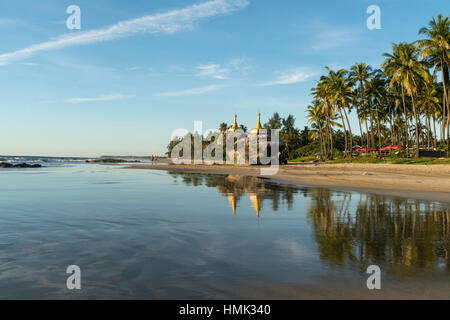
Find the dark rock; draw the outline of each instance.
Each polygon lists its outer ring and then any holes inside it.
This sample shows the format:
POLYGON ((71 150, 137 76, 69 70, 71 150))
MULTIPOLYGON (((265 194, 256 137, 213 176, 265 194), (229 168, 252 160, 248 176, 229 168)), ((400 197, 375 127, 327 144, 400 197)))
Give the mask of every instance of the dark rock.
POLYGON ((33 164, 21 163, 19 164, 14 165, 14 168, 40 168, 43 166, 39 164, 33 164))
POLYGON ((14 165, 10 163, 9 163, 4 162, 0 163, 0 168, 40 168, 43 166, 39 164, 30 164, 24 163, 16 164, 14 165))
POLYGON ((12 168, 13 166, 12 164, 4 162, 3 162, 1 163, 0 164, 0 168, 12 168))

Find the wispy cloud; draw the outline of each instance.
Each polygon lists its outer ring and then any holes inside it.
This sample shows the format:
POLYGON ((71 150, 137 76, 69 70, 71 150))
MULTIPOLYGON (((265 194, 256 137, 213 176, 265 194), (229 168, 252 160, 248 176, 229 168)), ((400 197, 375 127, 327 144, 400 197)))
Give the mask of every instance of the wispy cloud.
POLYGON ((226 63, 221 64, 217 63, 205 64, 197 66, 195 70, 196 72, 196 76, 204 77, 208 77, 214 79, 228 79, 236 76, 245 74, 250 67, 246 60, 241 58, 233 59, 226 63))
POLYGON ((74 103, 94 102, 105 101, 110 101, 124 99, 128 99, 135 98, 135 96, 133 95, 112 94, 111 94, 109 95, 104 95, 96 97, 90 97, 72 98, 66 99, 65 102, 74 103))
POLYGON ((198 72, 199 71, 197 75, 199 76, 203 76, 210 77, 214 79, 226 79, 229 71, 229 69, 221 67, 221 65, 219 64, 211 64, 207 65, 202 65, 197 67, 198 72))
POLYGON ((131 66, 133 67, 129 67, 125 70, 130 71, 134 71, 142 69, 141 67, 135 66, 131 66))
POLYGON ((344 47, 345 46, 351 50, 354 50, 350 45, 359 41, 361 37, 361 28, 353 26, 347 23, 346 25, 340 24, 334 24, 327 21, 319 20, 313 20, 308 22, 303 31, 305 34, 305 38, 309 40, 306 46, 309 50, 320 51, 344 47))
POLYGON ((295 69, 287 72, 278 76, 275 80, 261 84, 262 86, 283 85, 293 84, 301 82, 303 82, 318 74, 318 72, 309 70, 295 69))
POLYGON ((252 67, 248 61, 244 58, 238 58, 231 60, 228 65, 229 65, 229 68, 235 71, 240 71, 238 72, 244 73, 250 69, 252 68, 252 67))
POLYGON ((22 20, 18 19, 4 18, 0 18, 0 26, 1 28, 6 27, 11 27, 24 26, 27 24, 22 20))
POLYGON ((179 91, 165 92, 158 93, 157 96, 162 97, 173 97, 182 96, 195 95, 199 95, 215 91, 224 87, 225 86, 217 85, 211 85, 209 86, 208 86, 197 88, 188 89, 179 91))
POLYGON ((5 53, 0 55, 0 66, 8 64, 12 61, 26 57, 40 52, 54 50, 74 46, 113 40, 133 35, 139 33, 158 33, 173 34, 181 30, 192 28, 194 22, 205 18, 232 13, 245 7, 250 3, 246 0, 214 0, 193 5, 180 9, 157 14, 144 16, 139 18, 129 20, 121 21, 109 27, 82 32, 68 34, 54 39, 27 47, 13 52, 5 53))
POLYGON ((314 35, 314 40, 312 45, 312 49, 317 50, 323 50, 337 48, 345 45, 350 43, 356 39, 358 35, 356 31, 350 28, 337 28, 333 27, 328 30, 320 32, 314 35))

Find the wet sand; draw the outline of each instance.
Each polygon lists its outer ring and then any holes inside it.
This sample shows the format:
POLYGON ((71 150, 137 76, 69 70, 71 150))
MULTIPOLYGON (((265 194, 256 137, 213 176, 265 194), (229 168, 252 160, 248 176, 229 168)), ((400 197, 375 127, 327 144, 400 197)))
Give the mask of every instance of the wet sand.
POLYGON ((309 186, 324 187, 342 190, 352 190, 401 197, 444 202, 450 204, 450 165, 417 165, 383 164, 326 164, 298 163, 280 166, 277 174, 269 176, 261 176, 261 166, 235 165, 178 165, 172 164, 156 165, 133 165, 127 168, 140 169, 164 170, 180 172, 189 172, 215 174, 229 174, 261 177, 271 179, 278 182, 309 186))

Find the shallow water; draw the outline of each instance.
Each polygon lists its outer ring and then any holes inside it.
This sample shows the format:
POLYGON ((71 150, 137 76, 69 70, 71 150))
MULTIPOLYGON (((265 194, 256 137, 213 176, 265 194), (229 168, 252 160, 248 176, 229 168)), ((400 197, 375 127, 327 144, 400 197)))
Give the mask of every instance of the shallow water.
POLYGON ((88 298, 145 299, 218 298, 360 298, 370 294, 366 286, 366 267, 375 264, 382 269, 382 290, 377 291, 377 298, 422 297, 449 298, 450 264, 448 254, 450 247, 450 215, 447 207, 439 203, 317 188, 286 186, 255 178, 172 173, 160 171, 121 169, 117 166, 90 164, 67 164, 63 166, 37 169, 1 169, 0 174, 0 299, 20 298, 55 299, 88 298), (67 290, 65 269, 70 265, 79 265, 82 275, 82 290, 67 290))

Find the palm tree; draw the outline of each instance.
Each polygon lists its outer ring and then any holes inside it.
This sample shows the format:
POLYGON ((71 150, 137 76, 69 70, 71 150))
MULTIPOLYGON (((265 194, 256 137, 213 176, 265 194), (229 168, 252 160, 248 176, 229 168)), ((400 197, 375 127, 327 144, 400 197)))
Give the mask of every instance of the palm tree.
POLYGON ((405 143, 407 151, 406 155, 408 158, 409 137, 408 118, 405 100, 404 88, 401 82, 398 78, 393 79, 393 75, 397 66, 401 65, 401 61, 402 49, 405 44, 401 43, 392 45, 393 49, 393 54, 385 53, 382 55, 388 58, 383 62, 381 66, 385 69, 385 73, 389 76, 392 76, 392 78, 389 85, 389 89, 393 90, 394 85, 398 85, 401 89, 401 95, 402 99, 403 111, 405 122, 405 143))
POLYGON ((425 115, 425 119, 427 126, 427 146, 430 142, 430 135, 434 136, 433 147, 435 148, 437 147, 436 134, 435 121, 436 117, 436 113, 438 110, 439 102, 437 86, 437 80, 434 76, 432 82, 423 90, 418 98, 419 105, 420 105, 425 115), (430 117, 433 118, 433 122, 434 134, 430 134, 431 130, 431 122, 430 117))
MULTIPOLYGON (((366 88, 364 92, 364 96, 366 97, 366 103, 370 104, 370 105, 374 106, 375 110, 375 119, 377 124, 378 140, 378 148, 382 147, 381 137, 382 139, 381 132, 380 121, 381 117, 379 111, 384 102, 384 97, 386 96, 385 83, 381 76, 381 71, 377 70, 374 77, 366 84, 366 88)), ((381 151, 379 151, 379 152, 381 156, 381 151)))
POLYGON ((240 128, 243 132, 247 132, 248 128, 248 127, 243 124, 240 124, 239 126, 239 130, 240 128))
MULTIPOLYGON (((450 54, 450 20, 449 16, 444 18, 440 13, 437 20, 433 17, 429 24, 429 28, 424 27, 419 30, 419 34, 425 35, 428 39, 418 40, 417 48, 422 50, 421 55, 430 65, 434 67, 434 72, 441 70, 443 91, 444 92, 443 99, 443 120, 447 114, 447 157, 449 150, 449 141, 450 109, 449 105, 450 93, 448 88, 449 82, 450 54)), ((445 126, 443 122, 444 129, 445 131, 445 126)))
MULTIPOLYGON (((363 144, 363 134, 361 126, 361 122, 360 111, 363 105, 363 94, 364 88, 369 78, 371 77, 372 67, 364 63, 356 63, 350 68, 349 79, 358 84, 357 91, 357 113, 360 130, 361 140, 361 147, 363 144)), ((367 133, 367 145, 368 143, 368 131, 367 133)), ((368 144, 367 147, 368 149, 368 144)))
POLYGON ((418 60, 418 51, 413 44, 402 42, 397 45, 393 43, 393 54, 386 53, 382 54, 387 58, 382 65, 386 73, 391 79, 389 86, 390 87, 397 82, 402 88, 402 94, 404 98, 404 91, 410 96, 413 108, 415 122, 416 150, 415 156, 419 158, 419 129, 418 131, 419 122, 416 101, 418 90, 422 85, 425 85, 430 76, 423 64, 423 63, 418 60))
POLYGON ((312 88, 312 92, 316 100, 320 101, 323 111, 324 116, 325 114, 325 138, 327 142, 327 148, 325 150, 325 154, 328 159, 333 160, 333 140, 331 124, 331 118, 334 118, 334 110, 330 101, 330 89, 329 82, 325 76, 321 76, 320 80, 318 82, 316 87, 312 88))
POLYGON ((221 133, 225 133, 227 131, 228 127, 228 125, 226 123, 222 122, 219 126, 219 130, 221 133))
POLYGON ((403 145, 407 145, 408 136, 403 136, 405 123, 401 118, 402 110, 401 110, 403 105, 402 100, 401 89, 399 85, 393 85, 387 93, 390 97, 391 103, 390 101, 391 107, 390 111, 391 115, 390 120, 392 124, 392 133, 395 137, 395 141, 402 145, 401 141, 403 141, 403 145), (398 129, 398 138, 395 130, 396 126, 398 129))
POLYGON ((347 115, 346 108, 350 108, 350 106, 353 100, 353 88, 346 77, 348 71, 341 69, 335 72, 326 67, 329 72, 327 78, 330 88, 330 100, 332 104, 336 107, 339 112, 341 116, 342 121, 342 125, 344 129, 345 143, 345 148, 344 157, 347 153, 352 154, 352 133, 350 123, 347 115), (350 137, 349 144, 347 137, 346 122, 348 127, 350 137), (348 152, 348 145, 350 148, 350 152, 348 152))
POLYGON ((314 127, 318 130, 318 134, 320 145, 321 152, 320 155, 320 159, 323 160, 324 150, 323 133, 325 121, 326 121, 321 102, 318 100, 314 100, 312 105, 308 106, 307 109, 307 113, 308 123, 312 123, 313 127, 314 127))

